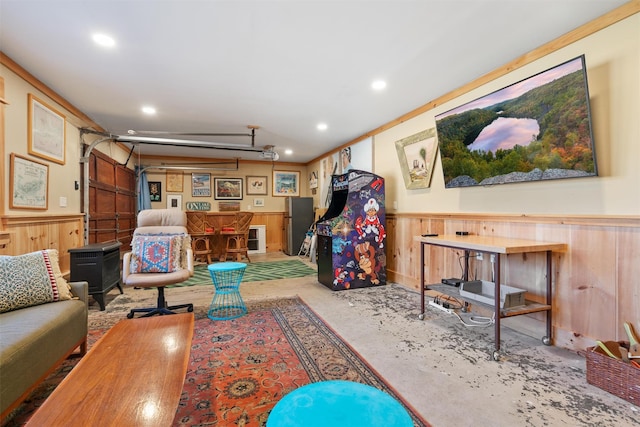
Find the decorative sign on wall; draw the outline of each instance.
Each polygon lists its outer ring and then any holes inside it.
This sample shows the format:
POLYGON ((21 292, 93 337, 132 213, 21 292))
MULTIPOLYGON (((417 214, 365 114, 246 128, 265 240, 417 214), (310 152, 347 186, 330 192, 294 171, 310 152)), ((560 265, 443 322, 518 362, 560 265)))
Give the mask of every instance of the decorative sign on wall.
POLYGON ((228 201, 230 202, 219 202, 218 207, 220 212, 233 211, 240 211, 240 202, 234 202, 228 201))
POLYGON ((210 202, 187 202, 186 205, 186 209, 189 211, 209 211, 211 210, 211 206, 210 202))

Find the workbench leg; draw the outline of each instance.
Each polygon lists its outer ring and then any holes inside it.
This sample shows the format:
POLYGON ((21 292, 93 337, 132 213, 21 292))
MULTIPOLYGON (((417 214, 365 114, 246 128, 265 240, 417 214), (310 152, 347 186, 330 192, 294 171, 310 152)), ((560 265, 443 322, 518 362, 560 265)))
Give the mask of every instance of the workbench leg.
POLYGON ((500 258, 500 254, 497 253, 493 255, 495 259, 494 268, 494 323, 495 345, 495 349, 493 353, 493 359, 497 361, 499 359, 500 345, 500 325, 501 311, 500 304, 501 300, 500 295, 500 280, 501 282, 500 273, 500 266, 501 262, 500 258))
POLYGON ((424 261, 425 243, 421 241, 420 246, 420 264, 421 268, 420 273, 420 277, 421 299, 421 311, 419 315, 419 319, 422 320, 424 319, 425 307, 425 277, 424 273, 425 263, 424 261))
POLYGON ((552 267, 552 251, 546 251, 546 264, 547 268, 546 275, 546 304, 551 307, 546 313, 546 336, 542 340, 543 344, 548 345, 552 345, 552 274, 553 276, 552 267))

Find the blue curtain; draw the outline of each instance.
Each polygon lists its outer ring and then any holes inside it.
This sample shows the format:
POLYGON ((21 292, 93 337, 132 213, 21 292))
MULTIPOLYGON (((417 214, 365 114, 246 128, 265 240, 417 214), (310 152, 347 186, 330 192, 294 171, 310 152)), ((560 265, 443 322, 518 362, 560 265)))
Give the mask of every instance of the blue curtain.
POLYGON ((138 177, 138 187, 137 204, 138 212, 147 209, 151 209, 151 201, 149 187, 146 172, 142 172, 141 174, 138 174, 140 168, 137 165, 135 168, 136 174, 138 177))

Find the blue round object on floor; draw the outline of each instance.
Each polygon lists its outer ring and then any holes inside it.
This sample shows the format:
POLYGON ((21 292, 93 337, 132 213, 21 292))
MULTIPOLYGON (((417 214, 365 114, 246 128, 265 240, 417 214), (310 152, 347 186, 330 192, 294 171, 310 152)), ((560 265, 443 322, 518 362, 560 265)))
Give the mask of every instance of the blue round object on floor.
POLYGON ((247 264, 239 262, 219 262, 221 263, 216 263, 208 265, 208 270, 211 272, 224 271, 228 271, 246 268, 247 264))
POLYGON ((286 395, 275 405, 268 418, 266 426, 272 427, 412 427, 413 423, 407 411, 401 404, 388 394, 373 387, 355 382, 337 380, 312 383, 297 389, 286 395))

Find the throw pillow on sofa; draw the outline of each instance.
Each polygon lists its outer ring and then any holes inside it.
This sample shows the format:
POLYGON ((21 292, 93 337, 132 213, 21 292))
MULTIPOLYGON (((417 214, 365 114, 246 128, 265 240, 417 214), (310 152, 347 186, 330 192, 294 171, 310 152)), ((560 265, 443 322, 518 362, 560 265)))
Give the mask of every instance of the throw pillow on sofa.
POLYGON ((181 234, 150 234, 146 235, 135 235, 131 244, 132 248, 132 253, 130 269, 131 273, 168 273, 183 269, 182 250, 187 235, 181 234))
POLYGON ((63 277, 58 264, 58 251, 54 249, 49 249, 16 256, 0 256, 0 313, 36 305, 64 300, 72 298, 69 285, 63 277))

